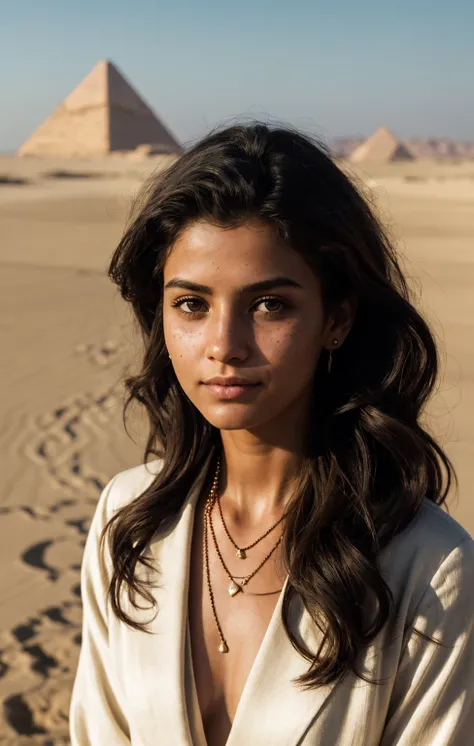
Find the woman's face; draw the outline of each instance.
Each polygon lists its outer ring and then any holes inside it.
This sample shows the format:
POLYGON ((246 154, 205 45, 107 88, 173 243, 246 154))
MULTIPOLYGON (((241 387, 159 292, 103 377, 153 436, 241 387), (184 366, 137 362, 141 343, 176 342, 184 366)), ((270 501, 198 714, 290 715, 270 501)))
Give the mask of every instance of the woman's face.
POLYGON ((178 381, 188 397, 207 420, 221 430, 254 430, 273 423, 282 426, 292 418, 286 414, 305 411, 322 348, 333 349, 332 340, 338 337, 339 347, 347 330, 347 317, 339 327, 323 313, 320 282, 299 254, 283 244, 269 226, 253 221, 236 228, 225 229, 206 222, 196 222, 187 227, 173 246, 164 268, 163 318, 165 341, 178 381))

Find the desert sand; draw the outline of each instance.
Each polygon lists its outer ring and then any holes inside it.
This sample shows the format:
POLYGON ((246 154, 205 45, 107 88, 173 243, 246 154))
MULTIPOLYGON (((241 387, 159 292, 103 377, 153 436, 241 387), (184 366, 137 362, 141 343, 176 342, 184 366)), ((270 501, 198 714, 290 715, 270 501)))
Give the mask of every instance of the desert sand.
MULTIPOLYGON (((137 411, 131 422, 131 440, 122 425, 123 376, 127 366, 135 367, 139 356, 138 337, 129 312, 104 272, 122 230, 132 198, 147 175, 167 162, 167 157, 144 159, 116 156, 94 161, 71 161, 0 156, 0 258, 1 348, 4 361, 0 394, 2 473, 0 500, 0 742, 1 746, 68 745, 68 708, 80 643, 81 607, 79 589, 82 550, 99 492, 112 475, 141 461, 146 433, 144 420, 137 411)), ((445 446, 459 473, 459 493, 450 497, 449 510, 472 534, 474 530, 472 495, 474 463, 474 162, 416 162, 347 167, 364 188, 397 242, 416 300, 434 327, 441 349, 442 375, 438 391, 427 413, 428 425, 445 446)))

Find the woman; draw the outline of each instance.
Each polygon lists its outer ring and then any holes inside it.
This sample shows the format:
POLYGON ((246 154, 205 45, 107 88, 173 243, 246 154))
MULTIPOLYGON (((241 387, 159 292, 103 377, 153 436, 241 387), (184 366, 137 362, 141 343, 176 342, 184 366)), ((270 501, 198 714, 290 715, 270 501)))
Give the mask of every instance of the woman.
POLYGON ((322 148, 296 132, 256 124, 231 127, 207 136, 151 181, 111 261, 110 275, 134 309, 146 348, 141 373, 126 380, 130 399, 145 405, 151 425, 144 464, 117 474, 102 492, 87 540, 82 567, 83 638, 71 705, 72 746, 249 746, 395 746, 467 746, 474 726, 473 539, 442 507, 454 475, 449 460, 420 422, 420 415, 437 379, 437 354, 432 334, 411 302, 394 250, 365 200, 322 148))

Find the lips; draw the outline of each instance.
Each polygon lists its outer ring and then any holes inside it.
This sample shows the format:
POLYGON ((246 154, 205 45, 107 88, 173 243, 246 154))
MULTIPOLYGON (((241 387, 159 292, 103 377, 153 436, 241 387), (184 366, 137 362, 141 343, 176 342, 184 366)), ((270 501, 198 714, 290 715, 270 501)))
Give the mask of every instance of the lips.
POLYGON ((231 386, 247 386, 258 385, 259 382, 253 381, 240 377, 221 377, 217 376, 209 379, 203 383, 206 385, 231 386))
POLYGON ((226 378, 220 377, 216 377, 204 382, 206 388, 211 395, 222 400, 231 400, 243 397, 252 393, 261 385, 260 382, 251 382, 242 378, 232 377, 226 378))

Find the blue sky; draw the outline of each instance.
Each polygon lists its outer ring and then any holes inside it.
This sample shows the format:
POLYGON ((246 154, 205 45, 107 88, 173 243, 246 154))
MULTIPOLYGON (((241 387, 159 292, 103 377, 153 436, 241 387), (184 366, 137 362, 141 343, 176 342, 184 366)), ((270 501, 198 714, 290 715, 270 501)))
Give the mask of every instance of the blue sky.
POLYGON ((49 114, 101 58, 112 59, 182 143, 195 139, 217 124, 241 117, 258 117, 290 123, 328 139, 332 136, 367 134, 386 122, 399 136, 445 136, 474 141, 474 2, 470 0, 377 0, 189 0, 0 0, 0 151, 15 150, 36 126, 49 114))

